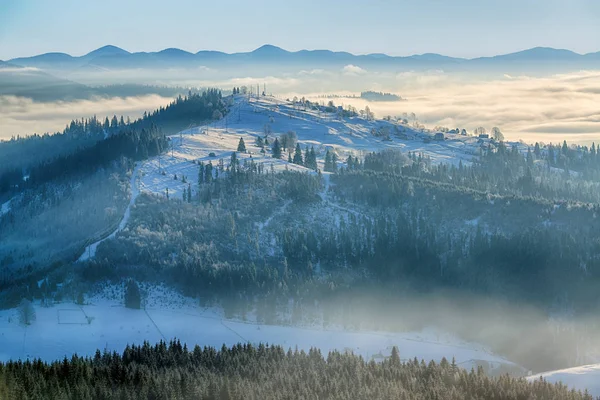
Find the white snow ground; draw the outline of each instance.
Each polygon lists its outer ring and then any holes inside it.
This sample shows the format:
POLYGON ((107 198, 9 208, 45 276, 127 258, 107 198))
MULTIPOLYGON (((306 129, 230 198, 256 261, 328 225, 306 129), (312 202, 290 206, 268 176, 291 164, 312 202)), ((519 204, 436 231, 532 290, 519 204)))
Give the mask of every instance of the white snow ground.
POLYGON ((595 397, 600 397, 600 364, 593 365, 589 365, 571 368, 567 369, 548 372, 531 376, 527 378, 530 381, 539 380, 541 376, 547 381, 553 383, 561 382, 571 388, 583 391, 587 389, 590 394, 595 397))
POLYGON ((375 332, 359 332, 302 328, 287 326, 260 325, 241 321, 224 319, 220 310, 198 307, 197 301, 177 295, 165 288, 151 288, 146 310, 133 310, 122 307, 121 292, 118 288, 111 299, 104 295, 89 299, 89 305, 79 306, 72 303, 65 303, 47 307, 35 306, 37 319, 29 326, 20 325, 17 310, 0 311, 0 361, 40 358, 47 361, 56 360, 76 353, 80 355, 93 355, 96 349, 122 352, 127 344, 140 344, 145 340, 152 343, 177 338, 191 347, 196 345, 220 347, 224 344, 229 346, 241 342, 278 344, 291 349, 308 350, 312 347, 319 347, 325 356, 329 350, 351 351, 368 359, 382 360, 391 354, 392 345, 398 346, 402 359, 440 360, 445 356, 450 362, 453 356, 461 367, 470 368, 483 361, 493 368, 503 365, 514 365, 503 358, 493 354, 481 345, 461 341, 454 337, 431 331, 399 333, 375 332))

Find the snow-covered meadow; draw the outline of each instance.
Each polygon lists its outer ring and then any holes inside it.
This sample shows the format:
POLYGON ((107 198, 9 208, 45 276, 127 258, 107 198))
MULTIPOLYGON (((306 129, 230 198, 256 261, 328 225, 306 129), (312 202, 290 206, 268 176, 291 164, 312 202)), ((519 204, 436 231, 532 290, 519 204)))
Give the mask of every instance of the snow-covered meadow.
POLYGON ((286 348, 306 350, 317 346, 325 355, 329 350, 349 351, 362 356, 366 359, 382 360, 390 355, 392 346, 398 346, 402 359, 414 358, 439 361, 445 356, 449 361, 454 357, 459 366, 469 368, 481 365, 492 370, 501 366, 512 368, 519 368, 507 360, 494 354, 482 345, 462 341, 455 337, 433 330, 400 333, 347 331, 337 328, 325 329, 314 327, 305 327, 264 325, 249 321, 226 319, 220 309, 200 307, 196 300, 182 296, 165 287, 146 287, 146 308, 141 310, 126 309, 123 305, 123 292, 121 287, 109 286, 100 293, 86 300, 84 306, 73 303, 63 303, 45 307, 35 304, 36 319, 29 327, 21 323, 17 309, 0 311, 0 361, 40 358, 49 361, 68 357, 75 353, 82 355, 93 355, 96 349, 121 352, 127 344, 140 344, 144 341, 155 342, 177 338, 191 347, 196 345, 220 347, 224 344, 230 346, 237 343, 264 343, 280 345, 286 348))

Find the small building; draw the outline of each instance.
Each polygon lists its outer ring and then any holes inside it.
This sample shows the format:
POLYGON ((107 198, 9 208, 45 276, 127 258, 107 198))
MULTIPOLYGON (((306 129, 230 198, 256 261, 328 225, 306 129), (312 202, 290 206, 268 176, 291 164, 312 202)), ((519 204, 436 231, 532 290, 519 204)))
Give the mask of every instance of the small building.
POLYGON ((438 141, 442 141, 445 140, 445 136, 444 133, 440 132, 436 132, 434 136, 434 140, 438 141))
POLYGON ((481 134, 479 136, 480 139, 489 139, 489 134, 485 133, 481 134))

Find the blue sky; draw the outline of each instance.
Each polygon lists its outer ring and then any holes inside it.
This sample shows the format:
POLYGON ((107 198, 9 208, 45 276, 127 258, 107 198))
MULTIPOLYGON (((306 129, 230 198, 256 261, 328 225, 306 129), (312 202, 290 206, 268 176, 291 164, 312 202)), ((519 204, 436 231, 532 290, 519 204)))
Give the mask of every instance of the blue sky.
POLYGON ((600 51, 600 0, 394 0, 347 1, 331 0, 210 0, 0 0, 0 60, 59 50, 78 56, 107 44, 113 44, 130 51, 154 51, 169 47, 175 47, 194 52, 205 49, 230 52, 249 51, 267 42, 290 50, 317 49, 342 50, 360 54, 369 53, 385 53, 393 55, 407 55, 430 52, 463 57, 472 57, 501 54, 538 46, 565 48, 582 53, 600 51))

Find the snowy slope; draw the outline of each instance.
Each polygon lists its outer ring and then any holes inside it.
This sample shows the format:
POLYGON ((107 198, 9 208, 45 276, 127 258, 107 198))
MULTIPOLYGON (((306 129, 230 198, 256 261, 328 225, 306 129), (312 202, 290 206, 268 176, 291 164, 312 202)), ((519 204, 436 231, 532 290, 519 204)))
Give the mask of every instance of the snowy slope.
MULTIPOLYGON (((301 147, 314 146, 322 170, 326 150, 335 150, 341 163, 350 155, 360 157, 369 152, 390 149, 398 149, 404 152, 411 151, 427 155, 436 163, 469 164, 479 153, 480 144, 477 138, 458 135, 448 135, 448 140, 424 142, 422 138, 431 134, 426 132, 417 132, 406 126, 398 127, 417 139, 403 140, 391 134, 392 141, 385 141, 372 135, 370 130, 381 128, 394 128, 395 123, 381 120, 368 121, 360 117, 338 119, 335 114, 301 109, 292 103, 271 97, 251 98, 237 96, 231 111, 225 118, 207 125, 191 128, 170 137, 170 148, 168 152, 145 162, 141 169, 141 191, 166 195, 167 188, 171 197, 180 198, 190 182, 193 190, 197 180, 198 166, 192 161, 217 164, 221 158, 227 166, 232 152, 236 150, 240 137, 244 139, 249 154, 237 154, 241 161, 251 158, 257 163, 264 163, 267 169, 281 170, 286 168, 304 170, 304 168, 287 162, 287 155, 281 160, 274 160, 269 152, 263 155, 255 144, 257 138, 264 135, 264 125, 270 125, 272 132, 270 140, 289 131, 296 132, 301 147), (186 183, 182 182, 182 176, 186 176, 186 183)), ((521 151, 526 151, 526 147, 519 144, 521 151)))
POLYGON ((197 301, 177 295, 165 288, 154 288, 150 290, 146 310, 133 310, 124 308, 120 299, 122 293, 118 290, 111 300, 105 296, 90 299, 90 305, 80 306, 69 302, 49 307, 35 306, 37 319, 28 327, 19 324, 17 309, 0 311, 0 362, 12 359, 40 358, 44 360, 54 360, 76 353, 80 355, 92 355, 98 348, 121 352, 127 344, 139 344, 146 340, 152 342, 177 338, 191 346, 198 344, 220 347, 224 344, 231 345, 241 342, 278 344, 288 348, 309 349, 317 346, 325 355, 330 350, 351 351, 368 359, 381 360, 390 355, 392 346, 398 346, 402 360, 414 358, 439 361, 444 357, 450 360, 455 357, 458 365, 469 368, 482 363, 493 369, 501 365, 515 367, 515 365, 487 350, 484 346, 463 342, 452 336, 432 331, 398 333, 376 332, 360 332, 301 328, 288 326, 259 325, 255 323, 224 319, 220 310, 198 307, 197 301))
POLYGON ((0 216, 1 216, 9 212, 11 208, 11 203, 12 199, 11 199, 0 205, 0 216))
POLYGON ((592 396, 600 396, 600 364, 595 364, 567 369, 547 372, 526 378, 530 381, 537 380, 541 377, 545 379, 546 381, 554 383, 561 382, 571 388, 583 391, 587 389, 592 396))

